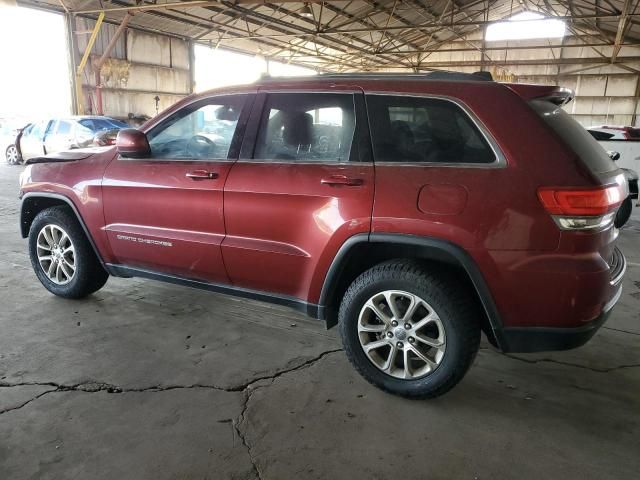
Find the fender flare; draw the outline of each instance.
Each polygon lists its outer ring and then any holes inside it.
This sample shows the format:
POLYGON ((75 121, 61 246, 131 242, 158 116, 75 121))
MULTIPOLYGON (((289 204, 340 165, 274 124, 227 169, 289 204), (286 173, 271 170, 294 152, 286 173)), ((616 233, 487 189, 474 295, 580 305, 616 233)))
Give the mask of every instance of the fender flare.
POLYGON ((106 266, 89 230, 86 225, 79 211, 71 199, 64 195, 50 192, 28 192, 21 197, 20 216, 20 230, 23 238, 27 238, 29 233, 29 229, 27 226, 27 222, 30 228, 33 218, 30 223, 26 219, 26 212, 25 207, 27 199, 36 199, 40 198, 51 199, 61 201, 71 208, 82 228, 95 254, 102 266, 106 269, 106 266))
MULTIPOLYGON (((490 291, 480 270, 473 258, 461 247, 451 242, 436 238, 405 234, 385 233, 356 234, 345 241, 336 255, 327 272, 321 291, 319 304, 323 306, 322 312, 326 318, 327 304, 338 283, 340 274, 349 258, 349 254, 356 245, 364 243, 392 245, 400 248, 407 247, 419 252, 420 258, 436 260, 458 266, 466 273, 479 298, 492 330, 499 348, 502 344, 502 332, 503 326, 501 318, 490 291)), ((328 324, 330 319, 325 318, 328 324)))

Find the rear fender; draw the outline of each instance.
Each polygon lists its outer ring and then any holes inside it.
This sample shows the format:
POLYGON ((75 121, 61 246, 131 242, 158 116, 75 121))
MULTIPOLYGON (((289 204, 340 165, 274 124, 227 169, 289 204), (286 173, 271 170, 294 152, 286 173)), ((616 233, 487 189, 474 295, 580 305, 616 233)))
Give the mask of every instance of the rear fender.
POLYGON ((340 277, 349 261, 351 255, 360 244, 365 243, 388 246, 393 249, 393 253, 396 258, 417 258, 425 260, 431 260, 455 266, 465 273, 478 296, 491 328, 496 346, 501 347, 502 328, 502 322, 493 298, 481 272, 472 257, 462 248, 450 242, 440 239, 411 235, 384 233, 359 234, 346 241, 338 252, 328 271, 321 291, 319 304, 322 306, 320 310, 321 318, 327 322, 327 329, 337 324, 337 318, 329 312, 330 303, 338 288, 340 277))

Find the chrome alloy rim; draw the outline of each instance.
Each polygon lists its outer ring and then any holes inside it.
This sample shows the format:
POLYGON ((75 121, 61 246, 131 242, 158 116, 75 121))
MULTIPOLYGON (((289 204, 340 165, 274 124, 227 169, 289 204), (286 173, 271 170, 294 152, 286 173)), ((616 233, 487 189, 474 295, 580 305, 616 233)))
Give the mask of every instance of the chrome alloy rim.
POLYGON ((69 283, 73 278, 75 274, 75 250, 70 238, 66 232, 60 227, 56 225, 50 224, 43 227, 40 231, 37 238, 37 255, 40 266, 49 279, 57 285, 64 285, 69 283))
POLYGON ((387 290, 374 295, 365 303, 360 312, 358 320, 358 336, 363 350, 371 362, 381 371, 396 378, 412 380, 432 373, 442 361, 446 347, 446 338, 444 328, 440 318, 432 307, 421 298, 408 292, 396 290, 387 290))
POLYGON ((13 145, 9 147, 8 148, 6 152, 6 156, 8 163, 13 164, 17 163, 18 157, 18 155, 17 148, 13 145))

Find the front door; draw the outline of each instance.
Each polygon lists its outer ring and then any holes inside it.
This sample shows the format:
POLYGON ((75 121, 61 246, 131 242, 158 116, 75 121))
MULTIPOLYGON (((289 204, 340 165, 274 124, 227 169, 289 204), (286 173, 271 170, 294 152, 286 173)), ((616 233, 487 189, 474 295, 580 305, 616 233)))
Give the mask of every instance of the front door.
POLYGON ((220 246, 225 234, 223 211, 223 189, 227 176, 239 150, 245 109, 250 108, 251 95, 227 95, 214 97, 188 104, 169 116, 146 133, 151 147, 151 158, 137 159, 116 157, 106 169, 103 182, 104 211, 107 235, 114 255, 120 264, 191 279, 224 283, 228 281, 222 260, 220 246))
POLYGON ((45 155, 44 144, 44 139, 53 121, 45 120, 46 121, 41 121, 34 124, 23 132, 20 139, 20 149, 23 160, 26 160, 45 155))
POLYGON ((70 121, 64 120, 57 120, 50 128, 50 132, 46 135, 44 143, 45 150, 48 154, 68 150, 72 143, 72 125, 70 121))
POLYGON ((368 131, 363 113, 363 96, 361 91, 338 90, 330 93, 296 92, 261 92, 256 100, 239 161, 232 167, 225 189, 225 218, 227 233, 222 245, 223 257, 231 280, 236 286, 299 298, 312 303, 317 303, 322 281, 336 252, 348 237, 369 231, 373 202, 374 175, 368 145, 368 131))

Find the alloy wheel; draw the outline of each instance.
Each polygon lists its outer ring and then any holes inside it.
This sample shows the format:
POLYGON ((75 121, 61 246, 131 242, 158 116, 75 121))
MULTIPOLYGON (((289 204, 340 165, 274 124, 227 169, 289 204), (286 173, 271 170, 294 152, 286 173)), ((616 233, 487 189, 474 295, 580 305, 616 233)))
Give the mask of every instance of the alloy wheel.
POLYGON ((446 348, 446 337, 444 327, 440 318, 433 308, 423 299, 409 292, 397 290, 387 290, 374 295, 365 303, 360 312, 358 320, 358 335, 362 349, 368 358, 378 369, 395 378, 413 380, 430 374, 441 364, 446 348))
POLYGON ((69 283, 74 277, 76 268, 75 263, 75 248, 69 236, 65 230, 58 226, 53 224, 47 224, 40 231, 37 238, 37 255, 40 266, 50 281, 58 285, 64 285, 69 283))
POLYGON ((6 153, 6 159, 9 164, 14 165, 18 163, 18 153, 17 149, 15 145, 12 145, 7 148, 6 153))

